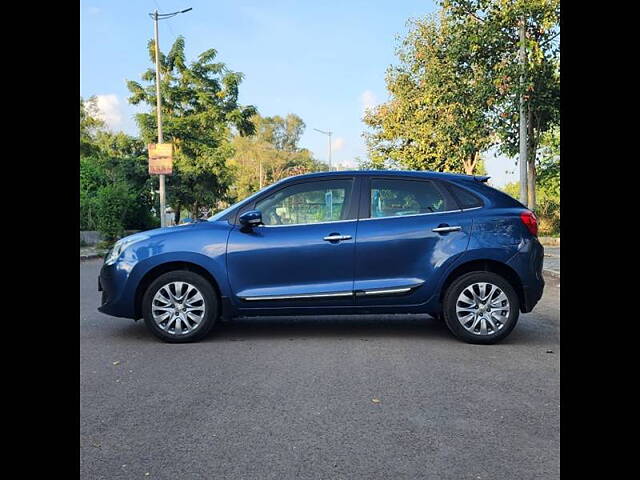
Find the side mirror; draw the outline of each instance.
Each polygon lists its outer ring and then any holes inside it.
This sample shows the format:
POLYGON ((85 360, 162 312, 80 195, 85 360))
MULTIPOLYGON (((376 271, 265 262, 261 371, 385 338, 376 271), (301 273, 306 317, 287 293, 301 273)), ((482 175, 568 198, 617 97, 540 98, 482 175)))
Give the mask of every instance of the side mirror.
POLYGON ((247 228, 251 228, 259 225, 263 223, 262 220, 262 213, 258 210, 251 210, 243 213, 239 218, 239 222, 241 226, 247 228))

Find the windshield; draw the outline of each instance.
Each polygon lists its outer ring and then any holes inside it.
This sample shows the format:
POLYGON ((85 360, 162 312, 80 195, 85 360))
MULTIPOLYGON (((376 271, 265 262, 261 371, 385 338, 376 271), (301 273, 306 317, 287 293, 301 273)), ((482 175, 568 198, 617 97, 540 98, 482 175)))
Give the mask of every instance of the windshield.
POLYGON ((271 187, 273 185, 269 185, 256 192, 250 196, 236 203, 217 213, 211 217, 207 219, 207 221, 214 222, 219 220, 235 208, 244 203, 247 203, 266 190, 266 189, 271 187))

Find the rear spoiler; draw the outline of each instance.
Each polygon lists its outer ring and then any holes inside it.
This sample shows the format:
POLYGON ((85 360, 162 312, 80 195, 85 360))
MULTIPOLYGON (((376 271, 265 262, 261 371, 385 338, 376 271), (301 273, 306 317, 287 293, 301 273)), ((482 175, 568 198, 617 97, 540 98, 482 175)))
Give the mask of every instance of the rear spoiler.
POLYGON ((489 176, 474 176, 473 179, 480 182, 486 183, 491 177, 489 176))

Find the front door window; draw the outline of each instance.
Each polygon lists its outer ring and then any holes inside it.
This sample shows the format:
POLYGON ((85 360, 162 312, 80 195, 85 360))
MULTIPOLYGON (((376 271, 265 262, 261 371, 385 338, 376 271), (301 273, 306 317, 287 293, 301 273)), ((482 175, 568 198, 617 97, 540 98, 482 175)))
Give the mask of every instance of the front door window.
POLYGON ((348 204, 353 180, 345 179, 303 183, 284 188, 257 203, 255 208, 262 212, 263 224, 268 225, 290 225, 309 224, 342 220, 347 219, 348 204))

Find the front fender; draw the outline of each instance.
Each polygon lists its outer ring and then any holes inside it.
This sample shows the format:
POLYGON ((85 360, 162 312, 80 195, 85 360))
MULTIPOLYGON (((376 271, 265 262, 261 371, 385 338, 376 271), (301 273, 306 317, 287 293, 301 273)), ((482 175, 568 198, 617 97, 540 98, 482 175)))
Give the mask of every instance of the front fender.
POLYGON ((121 260, 115 268, 104 268, 101 277, 104 283, 111 284, 109 289, 116 294, 110 299, 109 306, 101 306, 103 312, 116 316, 130 318, 136 318, 136 294, 140 284, 147 274, 157 267, 174 262, 193 264, 203 268, 211 275, 217 284, 223 297, 228 296, 229 287, 226 275, 223 268, 224 259, 214 258, 199 253, 189 252, 169 252, 158 254, 138 261, 134 264, 129 264, 125 259, 121 260))
POLYGON ((229 287, 224 264, 224 257, 211 257, 200 253, 190 252, 167 252, 167 253, 156 255, 147 259, 138 262, 133 268, 129 276, 129 284, 126 290, 135 290, 142 279, 153 269, 161 265, 174 262, 191 263, 203 268, 214 278, 220 290, 221 295, 225 296, 229 296, 229 287))
POLYGON ((105 269, 104 277, 113 277, 113 295, 107 313, 114 315, 132 318, 136 317, 135 306, 137 289, 147 274, 155 268, 171 262, 182 262, 196 265, 207 271, 214 279, 223 297, 228 296, 230 291, 226 271, 226 247, 230 225, 203 224, 192 227, 173 227, 181 230, 168 230, 162 234, 152 236, 148 239, 132 245, 124 251, 121 258, 112 266, 105 269))

